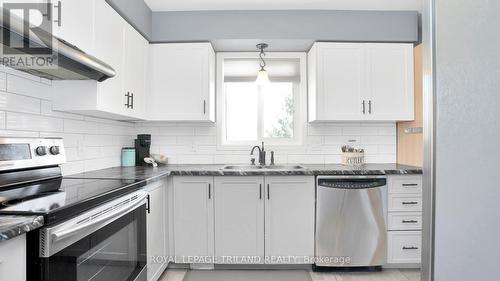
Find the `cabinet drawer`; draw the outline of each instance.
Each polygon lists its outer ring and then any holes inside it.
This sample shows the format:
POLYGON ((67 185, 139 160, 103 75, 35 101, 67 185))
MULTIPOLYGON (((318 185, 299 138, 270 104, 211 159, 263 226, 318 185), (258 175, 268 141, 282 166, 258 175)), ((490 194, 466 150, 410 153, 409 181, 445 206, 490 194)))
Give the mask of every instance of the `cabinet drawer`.
POLYGON ((389 212, 396 211, 401 211, 420 212, 422 209, 422 197, 419 195, 392 194, 391 194, 389 196, 389 212))
POLYGON ((394 177, 389 180, 389 194, 422 194, 422 176, 401 176, 399 177, 394 177))
POLYGON ((388 214, 388 230, 422 230, 422 217, 421 213, 416 213, 412 212, 408 213, 400 212, 392 212, 388 214))
POLYGON ((388 263, 421 263, 421 231, 388 231, 388 263))

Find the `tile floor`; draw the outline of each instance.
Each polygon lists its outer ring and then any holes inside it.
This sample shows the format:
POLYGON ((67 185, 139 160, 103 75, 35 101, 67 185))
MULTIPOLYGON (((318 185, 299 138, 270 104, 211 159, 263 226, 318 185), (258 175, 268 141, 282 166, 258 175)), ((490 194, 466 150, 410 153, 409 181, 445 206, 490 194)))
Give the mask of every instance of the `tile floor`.
MULTIPOLYGON (((416 269, 385 269, 385 271, 373 273, 334 273, 312 272, 310 273, 313 281, 420 281, 420 270, 416 269)), ((168 269, 158 281, 182 281, 187 270, 181 269, 168 269)))

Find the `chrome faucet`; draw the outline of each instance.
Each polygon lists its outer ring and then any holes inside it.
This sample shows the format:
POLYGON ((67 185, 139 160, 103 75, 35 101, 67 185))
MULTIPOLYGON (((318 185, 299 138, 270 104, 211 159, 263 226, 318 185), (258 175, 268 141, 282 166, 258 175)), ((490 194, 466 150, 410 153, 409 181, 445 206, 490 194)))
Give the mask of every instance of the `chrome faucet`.
MULTIPOLYGON (((262 142, 262 147, 256 146, 254 146, 251 150, 250 156, 251 155, 253 155, 254 150, 257 148, 259 151, 259 157, 258 159, 259 165, 264 166, 266 165, 266 152, 264 148, 264 142, 262 142)), ((254 163, 254 162, 255 161, 251 162, 254 163)))

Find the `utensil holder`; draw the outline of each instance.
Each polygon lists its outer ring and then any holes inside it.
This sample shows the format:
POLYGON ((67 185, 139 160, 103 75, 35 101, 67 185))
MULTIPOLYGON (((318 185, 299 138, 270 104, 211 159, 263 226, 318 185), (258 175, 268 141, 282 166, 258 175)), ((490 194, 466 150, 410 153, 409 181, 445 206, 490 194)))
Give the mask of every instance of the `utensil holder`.
POLYGON ((365 164, 365 161, 364 152, 343 152, 341 157, 341 161, 342 165, 351 166, 361 166, 365 164))

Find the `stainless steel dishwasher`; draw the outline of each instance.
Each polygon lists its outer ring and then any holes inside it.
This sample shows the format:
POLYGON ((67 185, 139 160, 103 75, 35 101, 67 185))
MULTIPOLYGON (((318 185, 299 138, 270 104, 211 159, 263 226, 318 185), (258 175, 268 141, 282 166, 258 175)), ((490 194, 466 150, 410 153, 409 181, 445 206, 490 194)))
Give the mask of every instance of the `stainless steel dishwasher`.
POLYGON ((380 270, 386 259, 387 231, 386 223, 387 197, 387 179, 383 176, 317 176, 316 207, 316 225, 315 252, 316 260, 314 269, 319 271, 335 269, 340 270, 366 270, 373 271, 380 270))

